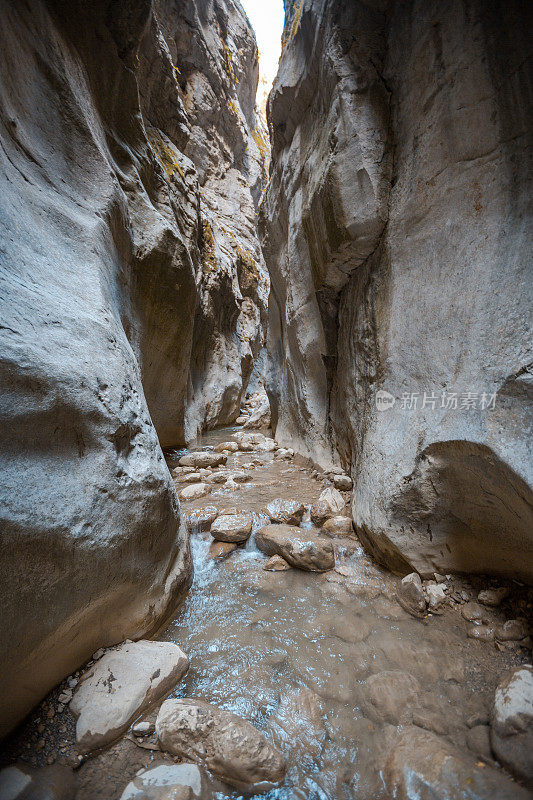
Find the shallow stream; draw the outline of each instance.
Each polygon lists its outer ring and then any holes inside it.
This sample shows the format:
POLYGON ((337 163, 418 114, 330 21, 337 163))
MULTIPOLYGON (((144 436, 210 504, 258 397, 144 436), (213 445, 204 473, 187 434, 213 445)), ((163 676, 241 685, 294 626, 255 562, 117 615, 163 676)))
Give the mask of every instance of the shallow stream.
MULTIPOLYGON (((285 786, 262 796, 270 799, 340 800, 378 798, 383 795, 381 772, 389 727, 414 721, 465 747, 466 719, 474 710, 489 709, 493 690, 506 658, 486 645, 465 638, 465 623, 456 612, 420 620, 412 618, 394 601, 397 579, 373 565, 354 538, 335 539, 336 570, 322 575, 295 570, 272 572, 262 569, 267 559, 255 546, 253 537, 222 561, 209 557, 210 533, 193 533, 191 539, 195 570, 194 583, 183 608, 162 636, 179 644, 190 656, 191 668, 174 696, 198 696, 251 720, 286 755, 289 765, 285 786), (414 680, 408 681, 398 673, 408 673, 414 680), (367 680, 376 675, 370 690, 367 680)), ((219 508, 234 506, 254 514, 254 531, 269 521, 261 509, 277 496, 311 505, 323 488, 307 468, 275 459, 272 453, 238 453, 229 457, 227 467, 232 468, 255 461, 251 482, 229 490, 217 486, 208 497, 186 504, 186 511, 212 504, 219 508)), ((201 445, 211 447, 230 438, 235 428, 206 434, 201 445)), ((238 797, 239 793, 224 792, 219 797, 238 797)))

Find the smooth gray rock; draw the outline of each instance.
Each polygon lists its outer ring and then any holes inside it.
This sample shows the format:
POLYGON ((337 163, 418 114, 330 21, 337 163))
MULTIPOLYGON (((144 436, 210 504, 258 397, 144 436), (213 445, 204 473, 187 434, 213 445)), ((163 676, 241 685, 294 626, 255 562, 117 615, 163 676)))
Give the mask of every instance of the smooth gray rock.
POLYGON ((135 719, 173 689, 187 671, 189 664, 188 656, 176 645, 168 642, 141 641, 123 644, 106 654, 82 676, 69 707, 76 718, 76 740, 78 751, 88 753, 111 743, 125 731, 135 719))
POLYGON ((279 555, 292 566, 305 570, 321 572, 333 569, 335 565, 334 552, 331 541, 323 537, 319 537, 315 534, 297 527, 284 524, 270 524, 256 532, 254 536, 257 547, 268 556, 279 555))
POLYGON ((183 501, 190 501, 200 499, 209 494, 212 490, 212 486, 206 483, 200 482, 187 486, 179 492, 179 498, 183 501))
POLYGON ((354 476, 353 516, 358 534, 368 551, 400 574, 415 570, 424 577, 453 571, 487 573, 533 580, 533 417, 530 324, 533 295, 529 201, 531 193, 531 91, 528 73, 529 4, 458 0, 452 6, 439 2, 339 2, 335 0, 287 0, 287 20, 279 71, 267 106, 273 139, 271 178, 261 210, 262 246, 271 277, 266 385, 276 439, 327 468, 338 450, 354 476), (495 409, 486 407, 497 392, 495 409))
POLYGON ((185 426, 187 440, 193 441, 201 430, 233 423, 238 416, 255 361, 263 346, 269 279, 256 233, 255 210, 266 181, 269 153, 268 134, 254 107, 258 75, 258 52, 253 31, 241 5, 231 0, 156 0, 157 16, 165 37, 187 108, 190 133, 184 152, 195 166, 201 191, 198 197, 198 206, 201 217, 198 235, 200 268, 190 371, 185 426))
POLYGON ((185 698, 176 700, 171 699, 164 702, 159 712, 156 723, 156 732, 162 749, 172 754, 188 758, 204 766, 216 776, 239 789, 259 794, 279 785, 285 774, 285 764, 281 755, 251 723, 236 715, 198 699, 185 698))
POLYGON ((533 791, 533 666, 525 665, 515 669, 501 680, 495 693, 491 719, 491 740, 492 748, 498 760, 529 787, 533 791))
POLYGON ((7 0, 2 5, 0 32, 2 114, 0 184, 0 428, 0 550, 1 649, 6 690, 0 697, 0 737, 18 723, 47 692, 86 661, 99 647, 151 634, 184 597, 191 575, 188 545, 179 528, 178 500, 160 448, 182 439, 196 295, 195 276, 198 184, 188 159, 181 154, 187 137, 185 111, 150 2, 134 0, 130 3, 36 0, 30 4, 7 0), (176 164, 174 177, 167 176, 151 141, 163 140, 176 164), (145 101, 147 59, 151 65, 151 92, 162 116, 157 126, 145 101))

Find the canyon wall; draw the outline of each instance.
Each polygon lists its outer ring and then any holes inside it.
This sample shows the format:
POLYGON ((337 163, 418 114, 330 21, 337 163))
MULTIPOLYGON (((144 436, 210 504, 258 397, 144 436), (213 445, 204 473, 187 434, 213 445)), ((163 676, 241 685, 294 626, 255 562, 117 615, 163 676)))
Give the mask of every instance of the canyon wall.
POLYGON ((239 414, 243 393, 251 376, 255 360, 263 345, 269 287, 269 280, 256 232, 256 210, 266 179, 266 163, 269 153, 268 135, 261 119, 255 112, 255 99, 258 79, 258 53, 253 31, 239 3, 229 0, 187 0, 167 0, 157 3, 157 15, 165 34, 190 126, 190 136, 184 151, 196 167, 199 184, 201 224, 200 240, 202 263, 197 279, 199 298, 195 320, 191 359, 186 417, 186 438, 193 439, 199 431, 232 422, 239 414))
POLYGON ((377 558, 398 572, 487 572, 533 580, 532 454, 531 259, 531 76, 527 37, 532 15, 526 2, 438 1, 286 0, 287 16, 280 69, 269 100, 272 153, 271 181, 262 208, 261 229, 265 257, 271 275, 267 383, 277 439, 325 466, 340 459, 354 479, 353 518, 362 542, 377 558))
POLYGON ((235 418, 262 339, 268 281, 255 236, 253 211, 262 187, 265 151, 254 113, 257 49, 244 13, 230 0, 196 3, 150 2, 38 0, 28 3, 0 0, 0 287, 1 438, 0 443, 0 593, 2 601, 0 735, 12 728, 51 687, 85 661, 99 647, 153 633, 184 596, 192 577, 188 541, 180 526, 179 505, 160 446, 180 445, 200 428, 235 418), (214 96, 226 112, 218 116, 211 104, 214 96))

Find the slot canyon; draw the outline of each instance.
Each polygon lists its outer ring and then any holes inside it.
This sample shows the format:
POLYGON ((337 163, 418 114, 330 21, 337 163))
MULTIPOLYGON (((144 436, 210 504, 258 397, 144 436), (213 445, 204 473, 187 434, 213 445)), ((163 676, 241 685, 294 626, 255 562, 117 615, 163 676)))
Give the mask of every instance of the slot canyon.
POLYGON ((533 797, 533 355, 531 3, 520 0, 191 0, 0 0, 0 663, 0 800, 524 800, 533 797), (280 25, 274 83, 262 77, 263 37, 278 14, 280 25))

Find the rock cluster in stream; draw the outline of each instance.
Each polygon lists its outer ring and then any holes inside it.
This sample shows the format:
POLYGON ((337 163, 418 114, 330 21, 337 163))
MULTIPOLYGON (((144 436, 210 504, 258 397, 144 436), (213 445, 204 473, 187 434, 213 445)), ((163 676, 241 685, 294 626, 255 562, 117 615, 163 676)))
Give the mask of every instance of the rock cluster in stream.
POLYGON ((531 244, 527 221, 531 179, 529 48, 530 10, 527 3, 460 0, 456 3, 367 0, 285 0, 287 15, 279 71, 267 107, 272 140, 271 179, 261 211, 263 249, 271 277, 266 384, 276 439, 326 467, 339 454, 354 481, 353 519, 369 552, 398 573, 470 572, 533 580, 533 498, 531 334, 526 322, 532 305, 531 244))
POLYGON ((2 419, 0 511, 3 680, 10 690, 0 698, 0 736, 13 727, 49 689, 102 645, 150 634, 185 595, 191 579, 187 539, 179 527, 179 508, 160 446, 180 445, 200 429, 234 420, 261 348, 269 281, 255 232, 255 210, 263 185, 268 146, 256 113, 257 45, 243 9, 231 0, 144 1, 5 0, 0 28, 1 167, 0 366, 2 374, 2 419))

